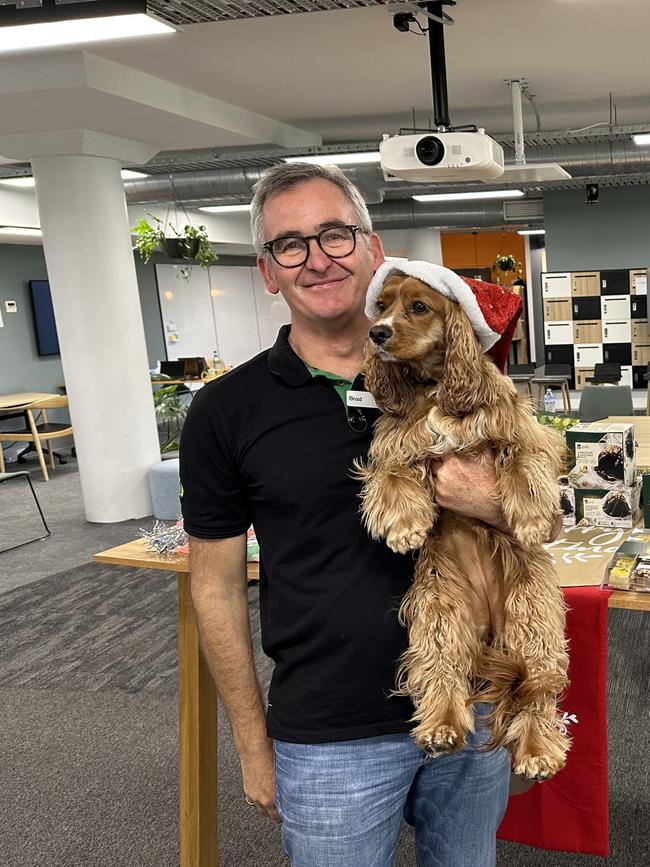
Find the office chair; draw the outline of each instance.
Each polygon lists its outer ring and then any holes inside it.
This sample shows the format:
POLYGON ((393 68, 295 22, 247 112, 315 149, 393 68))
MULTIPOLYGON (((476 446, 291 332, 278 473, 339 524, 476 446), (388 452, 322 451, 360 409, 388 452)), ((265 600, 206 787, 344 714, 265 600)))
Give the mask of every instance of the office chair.
MULTIPOLYGON (((0 431, 0 473, 4 473, 5 469, 4 456, 2 450, 2 442, 18 442, 23 441, 32 443, 39 460, 40 467, 45 480, 50 481, 45 460, 42 443, 69 436, 73 436, 73 430, 70 423, 50 423, 47 419, 47 409, 68 406, 68 396, 52 396, 16 406, 11 407, 9 413, 0 412, 0 420, 22 416, 25 422, 25 427, 21 430, 0 431), (41 420, 37 423, 33 415, 41 410, 41 420)), ((54 469, 54 455, 50 442, 49 456, 50 466, 54 469)))
POLYGON ((594 384, 619 384, 622 375, 620 363, 612 362, 605 362, 603 363, 595 363, 594 370, 594 376, 586 379, 586 382, 594 384))
POLYGON ((595 420, 609 416, 630 416, 634 414, 632 390, 628 385, 614 385, 608 388, 602 388, 597 385, 587 385, 582 389, 579 407, 579 416, 581 421, 595 420))

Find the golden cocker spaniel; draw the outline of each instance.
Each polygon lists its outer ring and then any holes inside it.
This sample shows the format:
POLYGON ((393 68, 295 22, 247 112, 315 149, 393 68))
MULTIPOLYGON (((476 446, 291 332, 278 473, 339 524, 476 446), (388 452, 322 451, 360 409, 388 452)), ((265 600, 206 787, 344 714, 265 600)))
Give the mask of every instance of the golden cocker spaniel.
POLYGON ((369 533, 397 552, 419 551, 413 584, 401 603, 400 618, 408 628, 409 644, 398 668, 398 692, 410 695, 415 705, 413 736, 420 747, 431 753, 462 748, 474 723, 472 704, 479 701, 493 702, 491 746, 504 745, 512 753, 514 773, 544 780, 562 768, 571 742, 558 724, 557 697, 566 688, 568 660, 565 636, 565 607, 550 555, 542 547, 552 532, 559 509, 559 452, 557 435, 537 422, 529 402, 483 353, 463 308, 413 276, 390 275, 378 293, 366 353, 366 386, 384 412, 376 425, 367 465, 356 467, 362 479, 362 514, 369 533), (488 446, 494 452, 497 481, 493 496, 500 502, 510 533, 436 506, 432 462, 450 453, 482 459, 488 446))

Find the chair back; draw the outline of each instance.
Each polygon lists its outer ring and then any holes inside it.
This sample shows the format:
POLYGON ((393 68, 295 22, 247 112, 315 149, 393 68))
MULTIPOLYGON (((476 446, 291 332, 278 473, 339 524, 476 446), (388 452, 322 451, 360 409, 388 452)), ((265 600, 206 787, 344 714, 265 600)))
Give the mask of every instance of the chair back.
POLYGON ((609 416, 631 416, 634 412, 633 406, 632 389, 625 385, 614 385, 604 388, 594 385, 585 385, 581 393, 579 408, 579 419, 586 421, 609 416))
POLYGON ((512 364, 508 365, 507 372, 508 375, 534 375, 535 371, 535 365, 532 363, 527 363, 525 364, 512 364))
POLYGON ((49 397, 36 400, 26 406, 29 409, 46 409, 63 407, 68 406, 69 401, 67 395, 53 395, 49 397))
POLYGON ((593 383, 602 382, 619 383, 622 375, 621 368, 621 364, 616 362, 605 362, 603 363, 595 363, 594 368, 594 375, 588 381, 593 383))
POLYGON ((538 368, 535 372, 538 375, 545 377, 557 377, 558 379, 571 378, 571 366, 568 364, 545 364, 538 368))

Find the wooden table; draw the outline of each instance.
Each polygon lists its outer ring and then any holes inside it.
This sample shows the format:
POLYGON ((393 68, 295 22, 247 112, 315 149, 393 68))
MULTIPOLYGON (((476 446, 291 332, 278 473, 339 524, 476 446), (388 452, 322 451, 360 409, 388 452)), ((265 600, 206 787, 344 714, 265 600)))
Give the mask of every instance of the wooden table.
MULTIPOLYGON (((218 863, 217 830, 217 704, 215 687, 201 652, 189 585, 189 568, 186 556, 180 555, 164 558, 145 549, 146 540, 138 539, 95 555, 95 560, 101 563, 155 569, 176 573, 178 592, 178 693, 179 721, 179 817, 180 867, 215 867, 218 863)), ((258 578, 259 568, 257 562, 248 565, 248 578, 258 578)))

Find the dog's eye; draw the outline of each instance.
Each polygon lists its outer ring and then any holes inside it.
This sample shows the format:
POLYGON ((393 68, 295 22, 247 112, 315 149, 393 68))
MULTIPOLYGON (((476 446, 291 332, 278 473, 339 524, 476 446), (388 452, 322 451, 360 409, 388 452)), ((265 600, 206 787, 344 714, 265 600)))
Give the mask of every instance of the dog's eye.
POLYGON ((376 304, 376 308, 378 312, 384 312, 386 308, 386 305, 382 302, 377 300, 376 304))
POLYGON ((420 301, 415 301, 412 306, 411 311, 417 314, 422 314, 428 311, 428 307, 424 303, 420 301))

